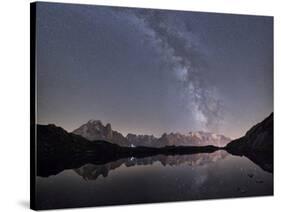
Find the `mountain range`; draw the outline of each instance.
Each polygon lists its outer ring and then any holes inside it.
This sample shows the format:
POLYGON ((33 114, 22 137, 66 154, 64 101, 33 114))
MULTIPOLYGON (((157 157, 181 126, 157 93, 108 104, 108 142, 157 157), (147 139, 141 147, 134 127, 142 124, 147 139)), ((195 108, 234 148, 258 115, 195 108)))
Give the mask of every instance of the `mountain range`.
POLYGON ((99 120, 89 120, 89 121, 73 131, 72 133, 83 137, 91 141, 100 140, 104 140, 114 144, 117 144, 121 146, 133 147, 138 146, 154 147, 175 146, 203 146, 212 145, 222 147, 228 144, 231 140, 231 139, 223 135, 207 132, 200 131, 196 132, 188 132, 187 134, 173 133, 165 133, 160 137, 158 138, 152 135, 138 135, 130 133, 124 136, 119 132, 115 130, 113 130, 110 123, 108 123, 105 125, 99 120))
MULTIPOLYGON (((95 140, 99 137, 92 137, 95 141, 87 139, 82 136, 68 132, 62 128, 52 124, 46 125, 36 125, 37 138, 36 142, 37 154, 37 172, 38 176, 47 176, 58 173, 66 169, 76 169, 86 164, 101 165, 127 158, 146 158, 150 157, 159 159, 160 156, 184 156, 202 153, 213 153, 218 150, 225 150, 233 155, 244 156, 248 158, 265 170, 269 172, 273 172, 273 112, 269 117, 254 126, 242 137, 232 141, 223 147, 219 147, 211 145, 201 146, 183 146, 167 145, 164 147, 134 147, 122 146, 103 140, 95 140)), ((95 121, 94 125, 99 125, 99 128, 90 128, 100 133, 92 135, 104 136, 106 135, 112 138, 115 135, 120 135, 117 131, 113 132, 109 124, 104 127, 101 122, 95 121)), ((202 134, 195 134, 197 138, 202 134)), ((86 129, 84 136, 89 132, 86 129)), ((193 135, 191 132, 187 137, 193 135)), ((121 133, 120 138, 124 138, 121 133)), ((177 136, 173 134, 172 138, 177 136)), ((168 137, 168 135, 160 137, 168 137)), ((123 141, 128 142, 128 140, 123 141)))
POLYGON ((36 126, 37 136, 36 149, 37 147, 37 172, 38 176, 47 176, 56 174, 66 169, 71 169, 78 168, 88 163, 98 165, 104 164, 126 158, 144 158, 159 155, 169 156, 178 155, 187 155, 201 153, 212 153, 220 148, 211 145, 205 146, 167 146, 159 148, 151 147, 125 147, 102 140, 91 141, 79 135, 73 133, 69 133, 64 129, 53 124, 36 126))

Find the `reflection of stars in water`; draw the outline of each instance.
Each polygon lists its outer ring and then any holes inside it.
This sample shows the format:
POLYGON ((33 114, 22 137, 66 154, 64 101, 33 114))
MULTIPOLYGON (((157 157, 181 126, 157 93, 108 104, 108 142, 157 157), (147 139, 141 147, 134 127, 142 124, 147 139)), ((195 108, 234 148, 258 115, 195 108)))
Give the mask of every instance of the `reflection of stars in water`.
POLYGON ((136 158, 132 157, 131 156, 130 161, 132 161, 136 158))

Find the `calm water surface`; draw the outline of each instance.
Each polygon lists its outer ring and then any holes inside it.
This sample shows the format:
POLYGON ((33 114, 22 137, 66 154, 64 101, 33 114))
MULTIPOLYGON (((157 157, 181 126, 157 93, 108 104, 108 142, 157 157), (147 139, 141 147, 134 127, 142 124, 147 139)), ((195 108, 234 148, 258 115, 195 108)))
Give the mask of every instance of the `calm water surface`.
POLYGON ((234 156, 222 150, 207 154, 209 153, 178 156, 164 156, 160 155, 141 159, 131 158, 123 159, 103 165, 97 165, 87 164, 77 169, 65 170, 56 175, 47 177, 37 177, 37 202, 39 208, 49 208, 74 207, 138 203, 142 203, 205 199, 237 197, 269 195, 273 195, 273 174, 265 171, 245 157, 234 156))

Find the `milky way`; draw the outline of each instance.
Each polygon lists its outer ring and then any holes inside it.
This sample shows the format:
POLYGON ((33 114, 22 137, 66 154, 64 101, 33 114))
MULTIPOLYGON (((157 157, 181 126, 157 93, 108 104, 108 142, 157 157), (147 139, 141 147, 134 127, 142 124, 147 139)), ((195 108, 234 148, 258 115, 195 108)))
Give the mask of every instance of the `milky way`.
POLYGON ((162 11, 158 11, 154 10, 148 11, 141 10, 133 13, 142 21, 149 33, 151 40, 157 43, 158 46, 163 57, 167 59, 171 66, 172 71, 174 72, 178 79, 182 84, 182 92, 181 94, 184 98, 187 108, 191 109, 194 116, 197 121, 202 123, 207 128, 204 130, 217 131, 219 124, 223 118, 222 113, 223 109, 221 100, 216 96, 214 87, 206 86, 203 78, 201 77, 200 72, 204 71, 208 71, 204 59, 204 55, 197 47, 197 41, 194 39, 195 35, 188 28, 188 24, 176 16, 168 16, 162 11))
POLYGON ((160 137, 164 132, 177 132, 184 133, 201 130, 221 133, 231 137, 241 137, 249 128, 269 115, 273 110, 273 73, 273 30, 271 17, 231 15, 163 10, 136 9, 83 5, 38 3, 37 7, 37 80, 38 123, 44 124, 53 123, 71 131, 91 119, 102 120, 104 124, 110 122, 114 128, 126 135, 129 132, 140 134, 153 134, 160 137))

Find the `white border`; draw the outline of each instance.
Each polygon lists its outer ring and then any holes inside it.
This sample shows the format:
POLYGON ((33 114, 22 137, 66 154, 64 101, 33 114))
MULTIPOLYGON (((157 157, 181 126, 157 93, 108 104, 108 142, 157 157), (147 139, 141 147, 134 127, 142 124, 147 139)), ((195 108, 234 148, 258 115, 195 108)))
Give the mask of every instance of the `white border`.
MULTIPOLYGON (((0 117, 1 141, 1 149, 0 160, 1 166, 0 194, 1 198, 0 211, 20 211, 27 210, 29 198, 29 1, 24 0, 2 0, 0 10, 0 50, 1 54, 0 71, 1 75, 0 80, 1 104, 0 102, 1 113, 0 117)), ((194 201, 163 204, 153 204, 130 206, 121 206, 97 208, 80 209, 76 209, 76 211, 82 210, 87 211, 93 210, 123 212, 128 212, 132 210, 136 212, 141 212, 145 210, 157 210, 165 212, 176 211, 227 211, 249 211, 262 212, 271 210, 275 211, 281 201, 280 194, 280 144, 281 140, 280 119, 281 98, 279 92, 280 90, 280 72, 280 43, 281 33, 280 18, 280 4, 278 0, 176 0, 85 0, 63 0, 62 2, 122 6, 199 11, 231 13, 242 14, 265 15, 274 16, 275 28, 274 38, 275 47, 274 52, 275 56, 274 69, 274 82, 275 93, 274 97, 275 127, 275 165, 275 197, 269 197, 250 198, 200 201, 194 201)), ((48 0, 52 2, 57 1, 48 0)))

